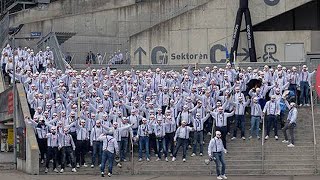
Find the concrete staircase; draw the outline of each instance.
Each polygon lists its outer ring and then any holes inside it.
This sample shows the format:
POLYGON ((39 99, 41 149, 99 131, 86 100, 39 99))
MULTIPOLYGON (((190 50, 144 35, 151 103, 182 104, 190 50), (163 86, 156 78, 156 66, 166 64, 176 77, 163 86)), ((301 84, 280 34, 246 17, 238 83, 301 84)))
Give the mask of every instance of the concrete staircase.
MULTIPOLYGON (((271 138, 265 142, 264 153, 264 161, 262 161, 262 153, 261 140, 254 139, 248 140, 250 139, 243 140, 239 138, 239 133, 237 139, 232 141, 230 140, 231 136, 227 136, 227 142, 228 152, 225 156, 227 168, 226 173, 230 175, 311 175, 315 173, 315 164, 313 152, 313 137, 311 113, 310 107, 306 108, 304 107, 298 109, 298 124, 295 132, 296 142, 294 148, 289 148, 282 142, 283 136, 281 129, 278 133, 280 138, 277 142, 273 137, 273 132, 270 134, 271 138)), ((155 161, 156 157, 151 152, 151 161, 149 162, 144 161, 138 162, 137 148, 134 152, 134 174, 145 175, 160 175, 158 176, 175 175, 177 176, 184 175, 190 176, 195 175, 215 175, 215 166, 213 161, 210 165, 205 165, 204 161, 207 157, 207 147, 210 136, 205 136, 204 156, 200 157, 201 156, 190 157, 192 150, 188 148, 186 162, 182 162, 182 152, 179 151, 176 162, 171 162, 171 158, 169 158, 169 162, 161 161, 155 161)), ((128 175, 132 173, 131 162, 124 162, 122 168, 114 167, 114 174, 126 174, 128 175)), ((77 174, 99 174, 99 167, 92 169, 88 167, 86 168, 80 168, 77 174)), ((248 137, 249 133, 248 129, 250 128, 248 117, 246 119, 246 137, 248 137)), ((317 122, 316 127, 317 133, 320 134, 320 122, 317 122)), ((317 106, 314 114, 320 115, 320 111, 317 106)), ((71 169, 67 168, 65 174, 72 174, 71 169)), ((320 164, 320 160, 317 160, 318 169, 319 171, 320 164)), ((320 147, 318 144, 318 157, 320 154, 320 147)), ((91 161, 88 154, 87 161, 89 164, 91 161)), ((42 175, 44 171, 44 166, 40 170, 42 175)), ((319 135, 316 140, 320 141, 319 135)), ((49 174, 55 174, 57 173, 49 172, 49 174)))

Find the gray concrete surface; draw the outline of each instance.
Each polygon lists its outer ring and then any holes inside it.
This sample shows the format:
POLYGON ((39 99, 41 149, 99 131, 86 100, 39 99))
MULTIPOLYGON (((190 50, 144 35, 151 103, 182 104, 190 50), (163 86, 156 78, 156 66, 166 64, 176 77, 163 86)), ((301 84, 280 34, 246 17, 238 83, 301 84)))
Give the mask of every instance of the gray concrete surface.
MULTIPOLYGON (((90 176, 85 175, 81 176, 61 175, 62 174, 54 175, 36 175, 38 176, 31 175, 27 175, 23 173, 15 171, 8 171, 6 172, 1 172, 1 180, 52 180, 56 180, 58 176, 60 178, 58 179, 69 180, 75 180, 79 179, 79 177, 84 180, 88 179, 93 180, 98 180, 103 179, 98 175, 94 176, 90 175, 90 176)), ((243 180, 298 180, 316 180, 320 179, 320 176, 248 176, 237 176, 235 177, 229 176, 228 179, 243 180)), ((156 176, 124 176, 118 175, 120 176, 112 176, 111 178, 115 180, 125 180, 123 179, 130 180, 175 180, 193 180, 195 177, 187 176, 189 177, 179 176, 160 176, 162 177, 156 176)), ((196 178, 198 178, 204 180, 210 180, 215 179, 215 176, 200 176, 202 177, 197 176, 196 178)))
POLYGON ((11 152, 0 152, 0 164, 3 163, 10 163, 14 162, 14 154, 11 152))

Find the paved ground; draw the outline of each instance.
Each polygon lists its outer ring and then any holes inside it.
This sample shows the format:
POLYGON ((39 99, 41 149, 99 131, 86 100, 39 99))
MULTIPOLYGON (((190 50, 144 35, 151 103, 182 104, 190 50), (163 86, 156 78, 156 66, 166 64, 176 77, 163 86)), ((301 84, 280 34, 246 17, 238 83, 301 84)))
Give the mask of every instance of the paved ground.
POLYGON ((7 163, 14 162, 14 154, 9 152, 0 152, 0 163, 7 163))
MULTIPOLYGON (((64 175, 59 174, 55 176, 53 175, 27 175, 23 173, 15 171, 0 171, 0 179, 3 180, 57 180, 57 177, 62 180, 79 180, 79 178, 83 179, 84 180, 99 180, 103 179, 126 180, 192 180, 196 178, 198 179, 205 180, 213 180, 217 178, 210 176, 193 177, 171 176, 164 176, 160 177, 154 176, 137 176, 139 175, 131 176, 113 176, 110 178, 107 177, 103 178, 97 175, 98 176, 88 176, 84 175, 80 176, 64 175)), ((228 179, 241 180, 319 180, 320 176, 248 176, 239 176, 233 177, 229 176, 228 179)))

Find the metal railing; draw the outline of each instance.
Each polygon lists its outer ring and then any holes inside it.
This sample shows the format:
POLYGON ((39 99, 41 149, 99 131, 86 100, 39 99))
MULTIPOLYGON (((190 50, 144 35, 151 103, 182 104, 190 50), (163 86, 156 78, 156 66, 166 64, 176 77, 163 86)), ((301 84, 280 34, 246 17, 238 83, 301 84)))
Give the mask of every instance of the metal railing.
POLYGON ((314 88, 311 85, 310 90, 310 99, 311 105, 312 117, 312 121, 313 135, 313 139, 314 145, 313 154, 314 160, 315 172, 313 173, 317 174, 318 170, 317 153, 317 149, 316 132, 315 123, 314 110, 313 93, 312 89, 314 88))
POLYGON ((263 175, 265 172, 264 162, 265 160, 265 147, 264 145, 265 141, 264 136, 265 138, 265 118, 263 118, 262 121, 262 128, 261 143, 261 153, 262 173, 263 175))
POLYGON ((40 49, 45 49, 46 46, 49 46, 52 51, 54 55, 54 63, 56 68, 62 70, 64 73, 66 69, 68 63, 66 62, 64 54, 63 54, 57 39, 55 32, 51 32, 48 34, 38 42, 37 47, 40 49))
POLYGON ((132 138, 130 134, 131 149, 131 174, 134 175, 134 147, 133 136, 132 138))

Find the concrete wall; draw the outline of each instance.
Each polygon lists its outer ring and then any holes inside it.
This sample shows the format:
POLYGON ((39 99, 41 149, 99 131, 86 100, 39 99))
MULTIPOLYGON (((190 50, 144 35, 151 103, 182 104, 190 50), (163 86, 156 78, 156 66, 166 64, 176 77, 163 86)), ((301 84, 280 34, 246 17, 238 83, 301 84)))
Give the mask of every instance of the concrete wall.
MULTIPOLYGON (((213 0, 181 15, 130 37, 130 50, 133 57, 131 62, 134 64, 139 64, 140 57, 139 50, 140 46, 144 50, 141 56, 141 64, 150 64, 160 62, 164 56, 168 56, 168 64, 193 63, 204 63, 225 61, 225 44, 229 50, 233 31, 235 18, 238 6, 238 1, 230 0, 213 0), (187 53, 192 54, 194 58, 188 60, 187 53), (177 54, 181 55, 180 60, 177 60, 177 54), (172 58, 174 54, 176 58, 172 58), (186 55, 185 59, 183 55, 186 55)), ((298 31, 296 32, 255 32, 256 45, 258 61, 264 61, 263 56, 266 54, 265 47, 277 47, 277 52, 274 59, 284 61, 285 59, 285 43, 304 43, 304 51, 311 51, 311 31, 298 31)), ((250 8, 253 24, 256 24, 310 1, 308 0, 298 0, 288 1, 280 1, 276 6, 269 6, 263 1, 250 1, 250 8)), ((240 61, 244 60, 246 51, 241 48, 247 48, 247 41, 244 33, 241 33, 240 42, 238 53, 240 61)))
POLYGON ((320 52, 320 31, 313 31, 311 34, 311 44, 312 42, 311 47, 311 52, 320 52))

